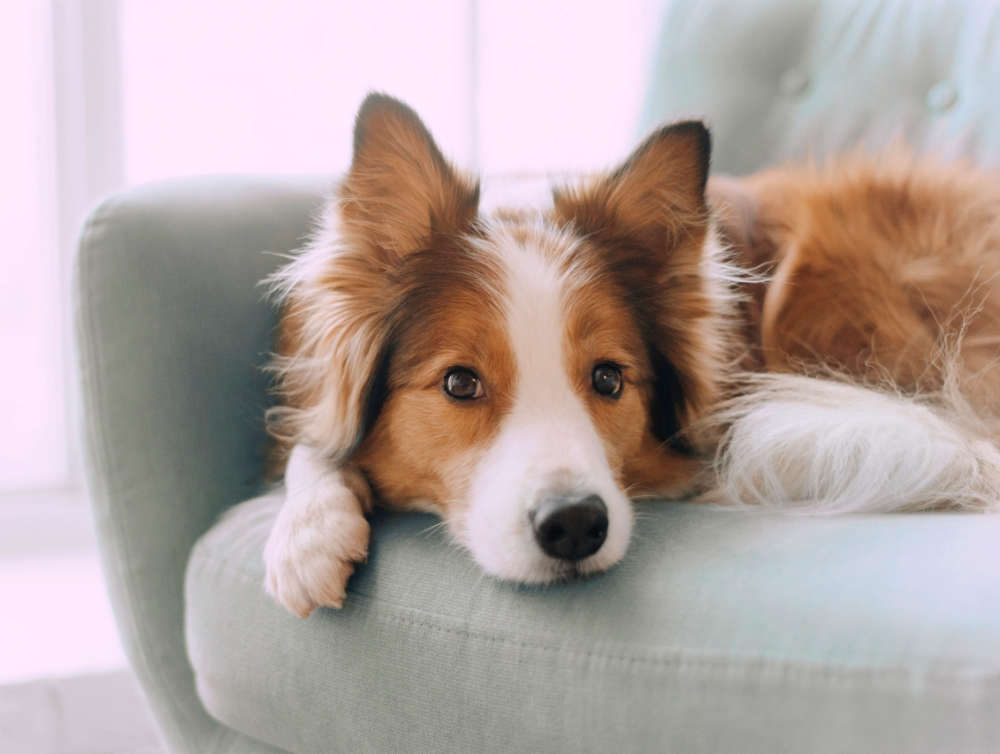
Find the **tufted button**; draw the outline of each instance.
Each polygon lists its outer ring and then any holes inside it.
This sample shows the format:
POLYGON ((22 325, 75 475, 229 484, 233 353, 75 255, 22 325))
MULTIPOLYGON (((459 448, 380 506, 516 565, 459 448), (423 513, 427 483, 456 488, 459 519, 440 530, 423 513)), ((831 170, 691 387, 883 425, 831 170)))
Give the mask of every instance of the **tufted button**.
POLYGON ((933 113, 943 113, 953 108, 958 99, 958 91, 953 83, 946 81, 942 81, 931 87, 927 94, 926 103, 929 111, 933 113))
POLYGON ((780 93, 787 97, 795 97, 804 93, 808 88, 810 84, 810 79, 806 73, 797 69, 789 69, 782 74, 778 82, 778 88, 780 93))

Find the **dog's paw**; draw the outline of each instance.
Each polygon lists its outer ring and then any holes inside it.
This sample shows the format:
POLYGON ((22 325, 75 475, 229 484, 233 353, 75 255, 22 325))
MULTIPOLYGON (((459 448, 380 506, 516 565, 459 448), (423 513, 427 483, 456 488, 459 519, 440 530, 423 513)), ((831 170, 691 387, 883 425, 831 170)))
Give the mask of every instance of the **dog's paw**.
POLYGON ((354 493, 344 485, 322 485, 310 490, 309 499, 288 499, 273 528, 264 551, 267 591, 289 611, 301 617, 306 617, 318 606, 342 608, 348 580, 357 564, 366 560, 370 529, 369 523, 361 513, 362 508, 354 493))

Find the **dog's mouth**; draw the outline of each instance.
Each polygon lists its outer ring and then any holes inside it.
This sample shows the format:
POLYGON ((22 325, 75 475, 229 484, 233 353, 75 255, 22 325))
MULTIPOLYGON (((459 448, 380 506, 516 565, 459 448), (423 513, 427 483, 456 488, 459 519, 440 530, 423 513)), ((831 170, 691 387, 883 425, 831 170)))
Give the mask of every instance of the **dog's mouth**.
POLYGON ((552 572, 553 576, 552 581, 557 582, 582 582, 594 576, 602 573, 604 569, 600 568, 588 568, 584 561, 569 562, 561 561, 554 561, 552 568, 552 572))

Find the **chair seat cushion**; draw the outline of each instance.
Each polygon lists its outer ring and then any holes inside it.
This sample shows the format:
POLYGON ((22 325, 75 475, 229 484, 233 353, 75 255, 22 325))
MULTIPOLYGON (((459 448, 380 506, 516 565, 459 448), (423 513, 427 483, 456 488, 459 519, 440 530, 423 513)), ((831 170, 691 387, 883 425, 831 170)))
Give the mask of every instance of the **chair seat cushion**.
POLYGON ((1000 519, 966 514, 930 514, 820 518, 770 515, 659 501, 640 505, 635 538, 625 560, 606 574, 575 583, 526 588, 484 577, 467 553, 450 544, 434 517, 416 514, 375 514, 370 559, 352 578, 343 610, 320 609, 304 621, 285 612, 264 593, 262 549, 284 493, 280 490, 236 507, 198 542, 189 561, 186 584, 186 638, 201 700, 212 715, 237 730, 296 754, 336 752, 742 752, 996 752, 1000 744, 1000 519))

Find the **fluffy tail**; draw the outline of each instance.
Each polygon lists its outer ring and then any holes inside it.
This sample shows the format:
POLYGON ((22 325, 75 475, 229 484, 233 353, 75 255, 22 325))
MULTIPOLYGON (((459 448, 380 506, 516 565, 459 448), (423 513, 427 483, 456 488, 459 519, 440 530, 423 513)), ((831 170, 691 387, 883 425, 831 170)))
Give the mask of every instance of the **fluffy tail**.
POLYGON ((717 438, 712 500, 719 503, 825 514, 939 509, 1000 511, 1000 456, 987 423, 974 416, 960 400, 936 396, 934 400, 920 401, 843 382, 792 375, 767 374, 750 376, 744 389, 697 429, 717 438))

